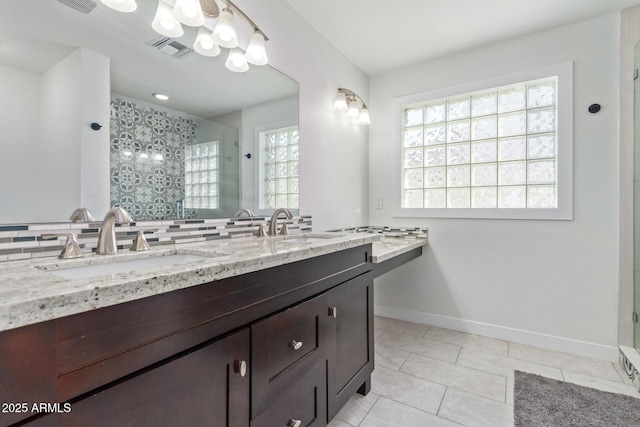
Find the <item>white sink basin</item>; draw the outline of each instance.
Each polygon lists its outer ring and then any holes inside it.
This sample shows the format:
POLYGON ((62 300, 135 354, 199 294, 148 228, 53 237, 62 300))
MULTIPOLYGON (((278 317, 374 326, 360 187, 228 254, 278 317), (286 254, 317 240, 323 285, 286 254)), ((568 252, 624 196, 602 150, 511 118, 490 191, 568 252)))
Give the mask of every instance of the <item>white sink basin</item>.
POLYGON ((182 264, 211 259, 209 256, 202 256, 190 254, 173 254, 169 255, 133 259, 97 264, 78 266, 53 270, 48 270, 51 274, 68 279, 81 279, 123 273, 128 273, 173 265, 182 264))

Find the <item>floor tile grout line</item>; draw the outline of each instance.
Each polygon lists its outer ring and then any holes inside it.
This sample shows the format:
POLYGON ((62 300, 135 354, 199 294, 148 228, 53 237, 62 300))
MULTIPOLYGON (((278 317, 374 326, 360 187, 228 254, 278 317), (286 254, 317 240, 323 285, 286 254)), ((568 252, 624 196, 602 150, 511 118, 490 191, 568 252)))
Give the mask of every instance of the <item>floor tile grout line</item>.
MULTIPOLYGON (((399 372, 417 379, 424 381, 429 382, 433 384, 440 385, 446 388, 450 388, 469 394, 482 398, 493 401, 493 402, 506 404, 506 399, 503 401, 497 400, 493 398, 478 394, 471 391, 462 389, 448 384, 444 384, 436 381, 423 378, 404 371, 399 370, 393 372, 399 372)), ((503 376, 494 374, 484 371, 477 371, 482 372, 499 377, 505 379, 505 385, 508 378, 503 376)), ((391 399, 389 397, 382 394, 379 394, 386 398, 391 399)))
MULTIPOLYGON (((453 420, 438 415, 446 393, 446 390, 450 387, 446 387, 445 391, 438 406, 438 410, 434 413, 427 411, 423 409, 401 401, 382 395, 378 395, 388 400, 392 401, 404 406, 417 410, 426 414, 432 415, 444 420, 452 422, 461 426, 465 426, 465 425, 453 420)), ((361 424, 364 419, 363 420, 358 424, 361 424)), ((371 410, 374 407, 372 406, 371 410)), ((375 400, 377 401, 379 398, 375 400)))
POLYGON ((440 410, 444 401, 446 394, 449 389, 449 386, 445 386, 445 389, 440 400, 440 402, 438 406, 438 408, 435 415, 439 416, 440 410))
MULTIPOLYGON (((449 364, 481 373, 503 378, 509 378, 509 377, 480 369, 474 367, 470 367, 465 365, 462 365, 433 357, 428 356, 420 354, 410 352, 409 351, 410 355, 416 355, 414 356, 422 357, 449 364)), ((400 369, 403 367, 406 362, 406 360, 403 364, 400 369)), ((421 378, 414 375, 411 376, 413 376, 417 378, 421 378)), ((408 372, 403 372, 410 375, 408 372)), ((457 357, 456 360, 457 362, 457 357)))
MULTIPOLYGON (((443 340, 432 337, 427 337, 426 334, 422 338, 432 341, 438 342, 444 344, 452 345, 457 346, 462 348, 466 347, 463 344, 455 343, 448 341, 443 340)), ((508 341, 490 337, 486 337, 478 335, 469 334, 465 332, 461 332, 459 333, 466 334, 473 336, 476 336, 482 338, 486 338, 490 340, 493 340, 503 342, 507 344, 510 342, 508 341)), ((459 332, 459 331, 453 331, 455 332, 459 332)))
POLYGON ((364 416, 362 418, 358 423, 356 427, 360 426, 367 416, 371 411, 382 395, 378 394, 378 396, 374 401, 373 403, 366 412, 364 416))
MULTIPOLYGON (((507 376, 505 380, 506 381, 505 388, 505 394, 504 398, 505 404, 508 404, 507 399, 509 392, 509 379, 507 376)), ((514 371, 514 385, 515 383, 515 369, 514 371)))
POLYGON ((428 332, 431 330, 432 326, 430 325, 426 325, 428 326, 427 329, 422 336, 423 339, 427 333, 428 335, 428 332))
MULTIPOLYGON (((439 415, 441 406, 444 401, 446 393, 449 389, 451 387, 448 387, 447 388, 444 394, 439 408, 438 409, 438 414, 435 415, 439 417, 439 418, 458 425, 466 427, 470 427, 466 424, 462 424, 462 423, 455 420, 453 420, 444 416, 439 415)), ((457 389, 451 386, 452 389, 456 390, 461 391, 457 389)))
MULTIPOLYGON (((574 373, 591 377, 593 378, 607 381, 618 382, 613 380, 608 377, 606 377, 599 375, 595 375, 595 374, 582 371, 574 370, 569 368, 556 366, 552 366, 547 364, 543 364, 536 362, 528 360, 516 358, 511 357, 511 359, 517 361, 527 363, 538 366, 552 369, 556 369, 562 372, 565 371, 572 372, 574 373)), ((614 366, 613 370, 614 369, 618 373, 614 366)), ((622 380, 621 384, 625 383, 622 380)))
MULTIPOLYGON (((445 398, 446 394, 450 387, 448 385, 444 392, 439 406, 438 409, 437 413, 435 415, 439 418, 447 421, 461 426, 467 427, 469 427, 455 420, 452 420, 443 416, 439 415, 440 411, 441 408, 445 398)), ((452 388, 456 391, 458 389, 452 388)))

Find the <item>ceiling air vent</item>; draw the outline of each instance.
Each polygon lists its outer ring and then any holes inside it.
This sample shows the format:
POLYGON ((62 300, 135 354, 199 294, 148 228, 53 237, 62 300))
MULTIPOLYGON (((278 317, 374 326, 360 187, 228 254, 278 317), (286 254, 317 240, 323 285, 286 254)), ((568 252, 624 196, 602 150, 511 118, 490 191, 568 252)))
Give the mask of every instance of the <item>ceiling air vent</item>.
POLYGON ((92 12, 96 8, 97 4, 95 1, 89 0, 57 0, 57 2, 61 4, 71 8, 79 12, 84 14, 88 14, 92 12))
POLYGON ((173 57, 178 58, 182 57, 192 52, 193 50, 174 39, 165 37, 161 37, 163 38, 155 39, 147 43, 149 45, 159 50, 168 55, 173 57))

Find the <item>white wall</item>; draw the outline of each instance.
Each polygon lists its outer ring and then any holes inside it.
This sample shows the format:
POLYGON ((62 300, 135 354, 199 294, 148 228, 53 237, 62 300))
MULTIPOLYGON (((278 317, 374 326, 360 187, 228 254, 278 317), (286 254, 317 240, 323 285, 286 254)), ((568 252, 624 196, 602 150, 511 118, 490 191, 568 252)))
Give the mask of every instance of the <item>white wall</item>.
POLYGON ((45 72, 40 79, 41 134, 40 139, 42 154, 42 203, 45 218, 49 221, 66 221, 71 213, 69 206, 88 208, 98 219, 109 209, 109 105, 110 95, 109 72, 109 58, 80 48, 45 72), (104 126, 100 131, 94 131, 89 127, 93 121, 104 126))
POLYGON ((51 220, 60 221, 66 220, 70 214, 66 212, 69 206, 80 207, 80 163, 81 159, 79 119, 81 108, 80 100, 81 94, 81 60, 80 51, 78 50, 49 69, 41 76, 41 134, 40 138, 43 157, 41 169, 43 176, 42 184, 43 192, 42 203, 47 209, 51 220))
POLYGON ((367 168, 368 148, 368 128, 350 123, 344 114, 334 111, 333 104, 338 87, 346 87, 360 94, 368 104, 368 77, 356 67, 304 21, 284 0, 237 0, 236 4, 259 25, 269 38, 267 45, 270 64, 300 83, 300 117, 299 122, 301 138, 300 214, 313 214, 314 230, 321 230, 353 225, 360 225, 368 223, 368 172, 367 168))
POLYGON ((0 203, 3 207, 0 223, 56 221, 67 221, 72 211, 69 206, 89 208, 98 217, 109 209, 109 186, 109 59, 93 52, 80 49, 52 67, 40 76, 7 67, 0 67, 0 90, 3 95, 0 101, 0 127, 3 131, 0 153, 3 163, 0 173, 0 181, 5 184, 0 192, 0 203), (94 121, 105 126, 99 131, 92 131, 90 125, 94 121))
POLYGON ((0 128, 2 132, 0 139, 0 204, 0 224, 16 222, 16 218, 23 218, 27 222, 43 220, 40 214, 40 152, 38 144, 40 136, 37 124, 39 120, 39 79, 37 75, 0 65, 0 128))
POLYGON ((376 301, 378 313, 512 340, 545 347, 615 360, 617 356, 618 207, 619 195, 618 173, 619 67, 619 13, 601 17, 503 42, 424 63, 371 78, 370 88, 372 124, 370 128, 370 196, 383 195, 385 203, 381 211, 370 206, 370 223, 378 224, 417 225, 430 227, 430 243, 422 257, 378 279, 376 283, 376 301), (391 104, 394 97, 466 83, 566 61, 574 61, 574 221, 554 221, 392 218, 389 203, 391 199, 392 166, 388 159, 393 157, 391 104), (587 106, 597 102, 604 108, 595 116, 587 112, 587 106))
POLYGON ((242 163, 242 207, 248 207, 257 213, 259 205, 258 195, 259 185, 258 178, 262 155, 259 142, 259 133, 266 130, 292 126, 298 123, 298 97, 291 97, 271 102, 243 110, 242 115, 242 163), (243 156, 248 153, 252 154, 251 160, 243 156))
POLYGON ((110 208, 110 102, 111 98, 110 81, 110 58, 82 48, 81 52, 82 60, 82 92, 80 102, 82 106, 79 119, 81 156, 80 187, 80 205, 89 208, 99 221, 110 208), (95 122, 103 127, 97 131, 93 130, 90 125, 95 122))

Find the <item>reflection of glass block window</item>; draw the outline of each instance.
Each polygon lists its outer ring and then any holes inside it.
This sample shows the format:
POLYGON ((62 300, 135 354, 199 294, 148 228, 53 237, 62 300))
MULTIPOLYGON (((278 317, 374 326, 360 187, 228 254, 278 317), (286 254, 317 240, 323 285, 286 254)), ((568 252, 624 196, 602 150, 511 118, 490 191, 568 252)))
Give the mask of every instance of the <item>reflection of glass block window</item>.
POLYGON ((259 134, 262 157, 261 174, 260 209, 266 209, 286 208, 293 209, 298 209, 299 193, 299 134, 297 126, 293 126, 266 131, 259 134))
POLYGON ((557 126, 557 78, 553 77, 464 94, 410 106, 404 108, 402 147, 402 187, 401 208, 556 208, 558 204, 557 192, 557 126))
POLYGON ((185 146, 185 208, 198 209, 219 209, 219 179, 220 175, 219 162, 219 141, 209 142, 185 146))

